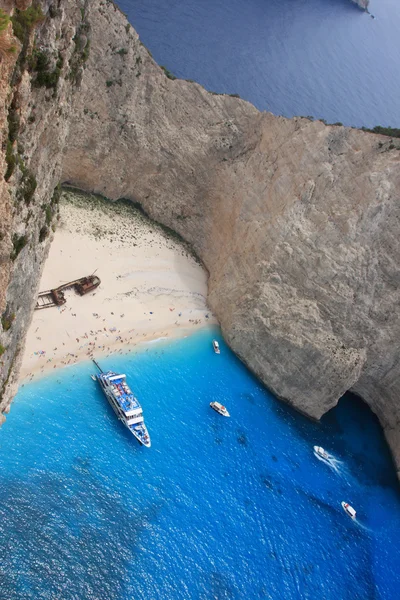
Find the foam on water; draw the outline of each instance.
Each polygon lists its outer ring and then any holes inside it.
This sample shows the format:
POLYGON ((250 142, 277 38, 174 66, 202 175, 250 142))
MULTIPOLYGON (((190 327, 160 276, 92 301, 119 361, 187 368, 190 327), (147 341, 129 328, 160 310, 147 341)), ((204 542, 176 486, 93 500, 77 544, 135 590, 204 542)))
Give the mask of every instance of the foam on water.
POLYGON ((21 389, 4 426, 0 429, 0 597, 8 600, 35 599, 208 599, 270 598, 275 599, 393 599, 400 584, 400 555, 399 548, 400 504, 394 471, 377 420, 359 400, 350 396, 316 425, 273 398, 230 352, 217 331, 210 329, 185 339, 144 346, 137 354, 101 360, 101 367, 126 373, 129 383, 142 404, 152 441, 151 449, 142 448, 118 420, 91 377, 94 365, 87 363, 64 370, 21 389), (313 446, 316 442, 329 449, 348 471, 345 480, 313 456, 313 446), (208 404, 214 399, 228 406, 232 418, 222 419, 208 404), (339 502, 346 499, 357 511, 358 524, 345 514, 339 502), (221 355, 213 353, 211 341, 216 335, 221 344, 221 355))
POLYGON ((314 452, 314 456, 315 456, 317 460, 319 460, 325 464, 339 475, 341 476, 345 476, 343 465, 343 461, 341 461, 337 459, 333 456, 328 453, 328 457, 326 458, 325 458, 321 456, 315 451, 314 452))

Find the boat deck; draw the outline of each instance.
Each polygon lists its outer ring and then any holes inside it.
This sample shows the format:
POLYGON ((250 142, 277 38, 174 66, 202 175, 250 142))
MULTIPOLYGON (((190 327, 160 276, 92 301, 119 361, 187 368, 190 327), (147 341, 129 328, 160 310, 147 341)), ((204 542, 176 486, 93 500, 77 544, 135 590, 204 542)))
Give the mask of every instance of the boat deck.
POLYGON ((125 382, 124 378, 119 379, 114 379, 112 382, 112 390, 115 397, 117 401, 123 410, 127 412, 137 409, 141 409, 141 405, 139 403, 137 399, 133 394, 125 382))

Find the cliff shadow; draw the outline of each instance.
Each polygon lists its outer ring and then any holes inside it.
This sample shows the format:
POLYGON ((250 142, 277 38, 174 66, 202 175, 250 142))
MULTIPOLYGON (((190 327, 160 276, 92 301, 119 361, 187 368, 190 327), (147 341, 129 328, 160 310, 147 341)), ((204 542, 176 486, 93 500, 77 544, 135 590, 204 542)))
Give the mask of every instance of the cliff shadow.
POLYGON ((291 427, 296 435, 302 438, 309 446, 320 445, 337 458, 344 461, 349 474, 355 477, 359 477, 361 472, 365 485, 374 485, 386 487, 392 487, 399 491, 399 485, 393 460, 381 426, 379 420, 362 398, 348 391, 338 402, 338 404, 329 411, 317 422, 312 422, 293 408, 280 402, 273 403, 272 410, 291 427))

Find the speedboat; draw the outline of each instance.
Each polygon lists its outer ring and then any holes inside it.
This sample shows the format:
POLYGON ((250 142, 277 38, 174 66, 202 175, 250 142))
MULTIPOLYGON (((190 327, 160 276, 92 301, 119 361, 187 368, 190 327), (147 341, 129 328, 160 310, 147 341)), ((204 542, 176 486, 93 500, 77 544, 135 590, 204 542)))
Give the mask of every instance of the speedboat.
POLYGON ((356 512, 354 508, 346 502, 342 501, 341 504, 343 508, 347 515, 354 519, 356 518, 356 512))
POLYGON ((316 454, 317 454, 323 458, 326 459, 330 458, 329 457, 328 453, 321 447, 319 446, 313 446, 313 448, 316 454))
POLYGON ((225 406, 218 402, 211 402, 210 405, 213 409, 221 415, 226 417, 230 417, 230 415, 228 411, 225 406))
POLYGON ((217 340, 213 340, 212 342, 213 348, 215 353, 220 354, 220 349, 219 344, 217 340))

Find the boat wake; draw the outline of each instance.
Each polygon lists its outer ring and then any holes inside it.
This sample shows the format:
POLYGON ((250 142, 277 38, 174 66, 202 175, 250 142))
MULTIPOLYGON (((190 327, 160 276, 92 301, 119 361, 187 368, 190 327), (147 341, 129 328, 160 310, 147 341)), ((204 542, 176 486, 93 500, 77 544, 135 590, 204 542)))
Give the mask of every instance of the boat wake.
POLYGON ((365 525, 356 518, 352 520, 359 528, 367 532, 372 534, 373 532, 373 530, 369 527, 365 525))
POLYGON ((327 456, 328 457, 323 457, 314 450, 314 456, 319 460, 323 462, 329 466, 334 472, 343 477, 345 477, 343 462, 339 460, 332 455, 326 452, 327 456))

